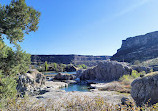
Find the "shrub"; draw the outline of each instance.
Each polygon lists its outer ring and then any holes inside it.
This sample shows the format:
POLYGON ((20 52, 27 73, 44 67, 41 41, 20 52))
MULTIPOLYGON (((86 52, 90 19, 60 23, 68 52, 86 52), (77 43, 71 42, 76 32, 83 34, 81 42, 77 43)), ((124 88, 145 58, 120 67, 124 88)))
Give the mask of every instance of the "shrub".
POLYGON ((1 100, 0 107, 1 107, 5 106, 7 101, 10 99, 12 99, 16 97, 17 92, 16 88, 17 84, 15 78, 11 76, 5 76, 1 74, 0 75, 0 102, 1 100))
POLYGON ((78 65, 78 67, 82 69, 87 69, 87 66, 84 64, 78 65))
POLYGON ((118 79, 120 80, 120 81, 127 85, 127 84, 131 84, 131 83, 134 79, 139 77, 143 75, 145 75, 145 71, 139 73, 135 70, 132 70, 132 71, 131 75, 124 75, 118 79))

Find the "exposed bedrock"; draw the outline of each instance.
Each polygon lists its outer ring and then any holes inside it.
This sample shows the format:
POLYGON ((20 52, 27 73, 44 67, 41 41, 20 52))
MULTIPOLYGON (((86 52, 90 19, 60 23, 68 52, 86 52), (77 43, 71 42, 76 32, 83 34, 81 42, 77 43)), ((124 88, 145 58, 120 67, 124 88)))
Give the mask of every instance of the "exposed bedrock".
POLYGON ((117 53, 111 57, 111 60, 113 60, 128 62, 134 62, 135 60, 144 61, 150 59, 152 59, 158 57, 158 31, 154 32, 148 33, 147 34, 134 37, 127 38, 127 39, 122 41, 122 45, 120 49, 118 49, 117 53))
POLYGON ((127 74, 131 74, 132 70, 132 68, 128 66, 128 64, 127 63, 123 63, 114 61, 104 61, 106 62, 101 62, 95 67, 94 68, 83 71, 80 75, 77 76, 80 77, 80 80, 101 80, 106 81, 117 80, 122 76, 127 74))
POLYGON ((142 78, 135 79, 132 83, 131 86, 132 86, 131 93, 132 98, 133 98, 138 106, 140 106, 146 104, 148 101, 148 105, 152 105, 158 102, 158 95, 157 97, 158 91, 158 72, 156 72, 156 73, 152 75, 148 75, 142 78))
POLYGON ((43 85, 44 87, 46 79, 44 75, 36 70, 37 69, 33 69, 29 71, 27 71, 29 72, 21 75, 20 75, 18 80, 17 81, 18 85, 17 86, 18 93, 19 92, 23 95, 27 94, 26 93, 30 95, 33 95, 38 92, 39 93, 43 85))

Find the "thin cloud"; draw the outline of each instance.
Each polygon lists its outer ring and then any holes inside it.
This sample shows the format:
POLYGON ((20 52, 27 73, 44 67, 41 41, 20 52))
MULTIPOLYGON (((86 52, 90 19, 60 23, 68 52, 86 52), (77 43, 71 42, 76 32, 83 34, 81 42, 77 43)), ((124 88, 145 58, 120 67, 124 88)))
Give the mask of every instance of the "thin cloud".
POLYGON ((115 17, 122 16, 132 11, 133 11, 138 8, 151 1, 153 0, 140 0, 140 2, 138 2, 138 3, 133 5, 122 11, 115 15, 115 17))

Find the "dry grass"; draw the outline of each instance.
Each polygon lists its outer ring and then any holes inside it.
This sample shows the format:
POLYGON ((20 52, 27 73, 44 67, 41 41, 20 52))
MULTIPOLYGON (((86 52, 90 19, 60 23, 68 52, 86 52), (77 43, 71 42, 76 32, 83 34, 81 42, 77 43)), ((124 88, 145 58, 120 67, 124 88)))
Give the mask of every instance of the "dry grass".
POLYGON ((7 106, 4 106, 6 107, 1 110, 6 111, 63 111, 61 110, 68 111, 141 111, 139 110, 146 111, 154 111, 158 110, 158 106, 157 104, 152 106, 153 107, 142 106, 144 107, 136 107, 134 103, 130 103, 130 105, 115 105, 107 103, 105 98, 99 97, 99 96, 93 99, 92 99, 86 96, 84 97, 75 96, 77 97, 71 98, 73 99, 65 98, 61 101, 57 101, 49 100, 43 103, 42 103, 39 101, 34 101, 27 98, 19 98, 16 100, 12 100, 8 101, 7 106))
POLYGON ((157 75, 158 73, 158 71, 154 72, 152 72, 145 75, 144 77, 157 75))
POLYGON ((130 83, 127 84, 127 83, 119 81, 114 81, 110 83, 107 83, 106 87, 100 88, 98 89, 101 91, 116 91, 120 93, 128 93, 129 95, 131 88, 130 83))

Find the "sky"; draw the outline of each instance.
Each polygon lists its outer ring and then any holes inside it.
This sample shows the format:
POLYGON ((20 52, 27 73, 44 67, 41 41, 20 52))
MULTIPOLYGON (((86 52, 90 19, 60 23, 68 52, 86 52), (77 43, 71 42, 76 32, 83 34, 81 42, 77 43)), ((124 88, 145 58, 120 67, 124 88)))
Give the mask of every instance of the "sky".
MULTIPOLYGON (((158 31, 158 0, 26 0, 27 5, 34 7, 37 10, 41 12, 39 27, 38 31, 28 34, 30 35, 25 35, 24 41, 20 44, 23 50, 24 50, 28 53, 33 54, 69 54, 92 55, 111 55, 115 54, 120 47, 121 47, 122 41, 129 37, 133 37, 135 36, 144 34, 155 31, 158 31)), ((0 4, 9 4, 11 0, 0 0, 0 4)), ((6 41, 7 45, 11 46, 8 41, 6 41)))

